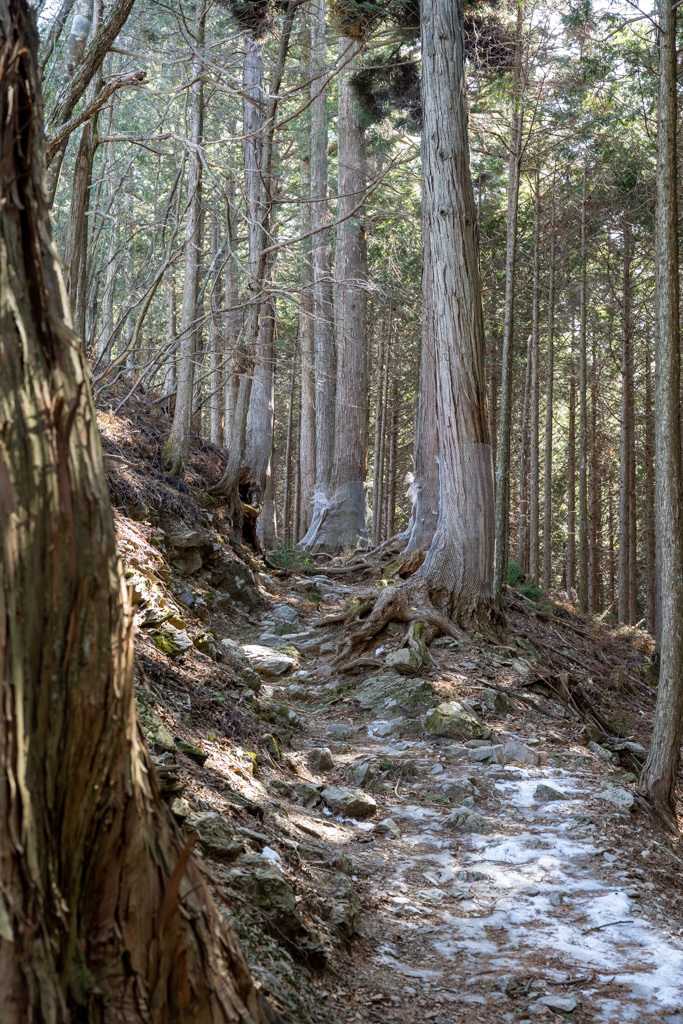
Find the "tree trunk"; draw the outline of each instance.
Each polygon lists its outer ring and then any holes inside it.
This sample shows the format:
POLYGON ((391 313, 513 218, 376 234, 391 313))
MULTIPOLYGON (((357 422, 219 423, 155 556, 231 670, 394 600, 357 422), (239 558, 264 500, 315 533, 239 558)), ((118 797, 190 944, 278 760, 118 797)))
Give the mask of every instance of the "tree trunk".
POLYGON ((590 449, 591 453, 590 496, 589 594, 588 599, 590 613, 596 613, 601 610, 602 600, 602 574, 601 553, 602 535, 600 455, 598 420, 598 393, 597 348, 595 335, 592 339, 591 402, 591 412, 590 449))
POLYGON ((438 527, 423 564, 413 578, 448 615, 462 622, 477 621, 490 613, 493 594, 494 515, 494 482, 488 426, 485 363, 486 352, 476 229, 476 214, 470 172, 464 68, 462 14, 458 0, 423 0, 421 22, 422 46, 422 91, 424 114, 423 179, 429 284, 426 292, 431 305, 426 314, 434 334, 436 394, 424 396, 436 413, 440 443, 440 501, 438 527))
POLYGON ((244 499, 252 506, 263 506, 266 495, 266 486, 270 471, 273 440, 274 417, 275 351, 275 299, 271 295, 262 305, 259 329, 257 354, 252 383, 246 437, 240 477, 240 490, 244 499))
POLYGON ((239 307, 239 284, 237 260, 237 219, 235 175, 231 173, 227 187, 227 203, 229 254, 226 265, 225 285, 227 313, 225 322, 226 336, 226 352, 228 357, 224 393, 224 431, 223 442, 226 448, 230 448, 233 442, 235 410, 239 383, 239 364, 238 347, 243 324, 243 314, 239 307))
POLYGON ((517 7, 514 78, 509 152, 506 237, 505 298, 501 374, 495 505, 495 551, 494 590, 497 601, 501 601, 507 581, 509 546, 511 435, 512 415, 512 396, 515 281, 519 189, 522 152, 523 102, 522 75, 522 59, 523 1, 519 0, 517 7))
POLYGON ((204 67, 204 38, 206 11, 206 0, 195 0, 195 46, 192 68, 193 79, 190 104, 190 137, 193 147, 188 158, 188 206, 185 245, 185 271, 181 317, 176 401, 171 432, 164 449, 164 457, 168 469, 173 475, 183 476, 189 453, 193 405, 198 283, 201 254, 202 163, 199 151, 203 135, 204 101, 202 76, 204 67))
POLYGON ((313 305, 316 412, 316 481, 313 512, 309 529, 301 543, 306 548, 313 542, 327 507, 332 483, 335 433, 335 400, 336 362, 334 332, 328 190, 328 128, 326 107, 327 89, 326 83, 325 0, 313 0, 311 7, 311 223, 312 232, 313 305))
POLYGON ((567 542, 566 585, 568 600, 573 601, 573 594, 576 584, 576 545, 575 541, 576 519, 575 501, 576 497, 576 389, 575 344, 575 325, 574 314, 572 313, 569 389, 568 447, 567 464, 567 542))
POLYGON ((0 84, 2 139, 0 231, 0 416, 4 425, 0 461, 0 677, 4 694, 0 719, 0 981, 3 1023, 97 1021, 103 1024, 153 1024, 191 1019, 196 1024, 267 1020, 234 937, 217 912, 204 876, 160 797, 150 761, 136 728, 133 681, 132 614, 119 561, 87 364, 73 331, 51 237, 43 184, 42 124, 33 19, 23 0, 1 0, 0 5, 0 52, 5 56, 0 84))
POLYGON ((620 470, 619 537, 619 587, 618 618, 621 623, 629 623, 631 607, 630 576, 631 492, 634 482, 631 478, 631 451, 633 444, 631 433, 632 414, 631 405, 633 390, 632 384, 631 295, 630 269, 632 256, 630 224, 623 220, 623 273, 621 379, 621 415, 620 470))
POLYGON ((528 438, 531 366, 531 357, 532 339, 530 334, 527 346, 526 371, 520 430, 519 501, 517 551, 517 562, 524 571, 528 568, 526 555, 528 536, 528 482, 527 478, 528 454, 528 438))
POLYGON ((295 421, 294 411, 296 394, 296 378, 298 349, 295 349, 292 355, 292 361, 290 374, 289 405, 287 417, 287 428, 285 458, 285 467, 283 487, 283 511, 282 520, 283 542, 285 546, 292 541, 292 491, 294 443, 295 421))
POLYGON ((657 557, 661 581, 660 667, 657 703, 649 753, 639 781, 639 789, 671 827, 676 828, 675 791, 683 729, 683 494, 681 485, 679 271, 677 182, 677 91, 676 10, 668 0, 659 0, 657 7, 659 31, 659 81, 657 191, 655 226, 656 257, 655 267, 657 333, 655 402, 656 512, 657 557))
POLYGON ((539 174, 537 169, 535 178, 534 246, 533 251, 532 319, 531 376, 529 511, 530 516, 529 563, 529 573, 531 580, 538 583, 540 566, 539 557, 539 475, 540 448, 539 429, 539 367, 540 349, 539 338, 540 330, 539 313, 540 291, 540 225, 541 215, 539 174))
POLYGON ((585 614, 588 610, 588 495, 587 472, 588 467, 587 444, 587 319, 588 312, 587 301, 586 199, 586 165, 584 161, 582 185, 581 226, 581 274, 580 297, 579 362, 579 519, 578 568, 578 589, 579 609, 585 614))
POLYGON ((376 391, 374 417, 373 484, 372 525, 371 542, 374 548, 381 543, 382 501, 382 487, 383 483, 382 468, 382 427, 385 396, 383 391, 384 385, 384 364, 387 346, 380 323, 377 344, 376 382, 376 391))
POLYGON ((552 567, 552 488, 554 381, 554 331, 555 309, 555 275, 556 219, 555 178, 553 174, 551 210, 549 272, 547 363, 546 368, 547 377, 544 476, 544 506, 543 539, 544 564, 543 571, 543 584, 545 591, 549 590, 553 582, 552 567))
POLYGON ((644 536, 646 572, 646 628, 653 636, 656 632, 655 569, 655 540, 654 475, 654 421, 652 403, 652 381, 650 341, 648 336, 645 347, 645 511, 644 536))
POLYGON ((331 500, 328 511, 309 546, 334 551, 351 550, 368 545, 366 486, 368 435, 367 275, 367 254, 363 211, 356 209, 361 202, 366 185, 366 164, 365 141, 351 84, 351 75, 354 69, 353 59, 361 44, 342 37, 340 41, 340 70, 338 78, 338 220, 335 265, 335 315, 337 363, 335 445, 331 500))
MULTIPOLYGON (((302 241, 300 265, 299 343, 301 358, 300 438, 299 447, 300 503, 300 520, 296 540, 305 535, 310 524, 312 514, 316 477, 315 368, 313 302, 313 272, 311 260, 311 243, 309 238, 302 241)), ((301 158, 301 228, 303 235, 311 231, 310 176, 310 156, 301 158)))
POLYGON ((223 327, 225 315, 222 311, 223 305, 223 276, 218 257, 220 246, 219 220, 216 211, 211 212, 211 247, 212 257, 216 262, 213 277, 210 299, 211 316, 209 337, 210 357, 210 435, 212 443, 218 446, 222 446, 224 435, 224 427, 223 420, 225 404, 224 396, 226 353, 226 339, 223 327))
POLYGON ((386 510, 385 514, 386 534, 386 539, 392 538, 395 531, 396 478, 398 431, 398 378, 394 376, 391 391, 391 412, 388 427, 388 449, 386 483, 386 510))

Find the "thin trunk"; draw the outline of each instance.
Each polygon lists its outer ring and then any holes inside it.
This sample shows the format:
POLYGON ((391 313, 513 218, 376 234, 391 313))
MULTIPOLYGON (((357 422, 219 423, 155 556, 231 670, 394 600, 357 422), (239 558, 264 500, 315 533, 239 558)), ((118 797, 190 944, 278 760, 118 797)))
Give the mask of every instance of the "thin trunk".
POLYGON ((544 555, 543 584, 545 591, 549 590, 553 582, 552 569, 552 476, 553 444, 554 380, 554 341, 556 220, 555 175, 553 175, 551 211, 549 269, 548 322, 547 356, 546 369, 547 377, 545 443, 543 547, 544 555))
POLYGON ((645 348, 645 510, 644 536, 646 575, 646 627, 653 636, 656 631, 655 569, 655 546, 654 471, 654 422, 652 400, 652 380, 650 338, 647 338, 645 348))
POLYGON ((374 548, 381 543, 382 474, 381 456, 382 438, 382 426, 384 403, 384 375, 385 341, 381 328, 378 334, 378 345, 376 375, 376 392, 374 416, 373 478, 372 532, 371 541, 374 548))
POLYGON ((569 388, 568 456, 567 454, 567 543, 566 586, 568 598, 572 602, 576 583, 576 512, 575 508, 576 490, 576 376, 575 353, 575 321, 572 313, 569 388))
POLYGON ((530 470, 529 493, 530 532, 529 547, 529 575, 533 581, 538 582, 540 566, 539 557, 539 524, 540 520, 539 507, 539 464, 540 460, 539 401, 540 320, 539 315, 540 289, 540 223, 541 217, 539 173, 537 169, 535 176, 535 197, 532 305, 531 388, 530 425, 530 470))
POLYGON ((631 284, 630 271, 632 255, 631 250, 631 225, 624 219, 622 227, 623 233, 623 264, 622 297, 621 404, 620 472, 619 533, 619 587, 618 618, 621 623, 629 623, 631 607, 630 574, 631 515, 631 491, 634 482, 631 478, 631 451, 633 443, 631 435, 632 366, 631 345, 631 284))
POLYGON ((211 212, 211 246, 212 258, 216 260, 210 297, 211 315, 209 339, 210 353, 210 435, 212 443, 218 446, 222 445, 224 434, 223 420, 225 403, 224 392, 225 383, 226 341, 225 333, 223 329, 225 314, 221 312, 223 305, 223 275, 217 255, 220 248, 220 238, 219 221, 216 211, 211 212))
POLYGON ((528 476, 529 416, 531 369, 531 360, 532 339, 530 334, 528 339, 524 393, 520 430, 520 451, 518 527, 517 562, 524 571, 528 568, 526 556, 528 536, 528 476))
POLYGON ((588 610, 588 496, 587 475, 588 467, 587 444, 587 322, 588 309, 587 305, 586 190, 586 165, 584 161, 582 185, 581 224, 581 273, 580 296, 579 361, 579 487, 578 590, 579 608, 585 614, 588 610))
POLYGON ((655 401, 656 515, 657 559, 661 585, 659 686, 650 750, 639 781, 639 789, 672 827, 676 827, 676 786, 683 726, 683 492, 681 484, 679 270, 677 181, 677 89, 676 8, 667 0, 659 0, 657 7, 659 31, 659 80, 657 194, 655 224, 656 261, 655 266, 657 331, 655 401))
POLYGON ((285 470, 283 488, 283 511, 282 520, 283 542, 286 546, 291 540, 292 534, 291 523, 292 493, 292 460, 294 444, 294 411, 296 392, 297 351, 295 348, 292 358, 292 363, 290 375, 289 401, 285 456, 285 470))
POLYGON ((501 602, 507 582, 509 546, 510 488, 514 315, 516 284, 515 280, 520 173, 522 157, 523 100, 522 71, 523 46, 522 40, 524 4, 519 0, 517 5, 514 79, 509 151, 506 235, 505 296, 501 368, 500 401, 496 479, 494 592, 497 601, 501 602))
POLYGON ((589 557, 589 612, 594 613, 601 611, 602 597, 602 584, 601 547, 602 539, 601 506, 600 450, 598 438, 598 393, 597 348, 595 335, 592 337, 592 347, 590 434, 591 467, 590 476, 590 534, 589 557))
POLYGON ((394 376, 391 392, 391 414, 389 424, 388 453, 386 481, 386 511, 385 515, 386 531, 387 540, 394 535, 395 529, 396 481, 396 472, 398 437, 398 380, 394 376))
POLYGON ((204 102, 203 83, 206 0, 195 0, 195 34, 192 70, 193 78, 190 103, 190 137, 193 147, 188 157, 188 206, 185 245, 185 272, 181 316, 177 387, 175 407, 171 432, 164 450, 164 456, 167 467, 172 474, 180 476, 184 474, 189 453, 193 405, 196 334, 195 325, 201 252, 202 165, 200 151, 203 135, 204 102))
POLYGON ((235 175, 231 173, 227 187, 227 207, 229 252, 226 264, 226 274, 225 285, 227 313, 225 320, 227 361, 224 394, 224 431, 223 442, 226 448, 230 448, 233 442, 235 411, 239 381, 238 369, 239 365, 238 349, 242 325, 242 312, 239 307, 239 283, 237 259, 237 219, 235 175))

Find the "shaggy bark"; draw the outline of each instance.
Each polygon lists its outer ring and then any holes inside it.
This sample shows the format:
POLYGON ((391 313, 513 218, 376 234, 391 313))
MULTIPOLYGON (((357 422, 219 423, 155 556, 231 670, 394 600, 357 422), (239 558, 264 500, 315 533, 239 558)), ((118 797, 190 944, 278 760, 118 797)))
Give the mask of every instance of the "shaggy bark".
POLYGON ((0 3, 0 194, 0 417, 4 425, 0 447, 0 767, 0 979, 3 1023, 97 1021, 106 1024, 153 1024, 191 1019, 196 1024, 267 1021, 234 937, 216 911, 206 881, 160 797, 147 753, 136 728, 133 682, 132 616, 118 555, 86 359, 73 330, 50 231, 47 202, 43 190, 43 130, 33 17, 22 0, 0 3))
POLYGON ((683 726, 683 498, 681 461, 679 275, 677 179, 677 85, 676 10, 668 0, 659 0, 657 7, 659 30, 659 89, 657 183, 655 230, 656 256, 655 266, 657 335, 655 392, 656 514, 657 557, 661 579, 660 668, 657 702, 649 753, 639 781, 639 790, 671 827, 676 827, 675 795, 683 726))

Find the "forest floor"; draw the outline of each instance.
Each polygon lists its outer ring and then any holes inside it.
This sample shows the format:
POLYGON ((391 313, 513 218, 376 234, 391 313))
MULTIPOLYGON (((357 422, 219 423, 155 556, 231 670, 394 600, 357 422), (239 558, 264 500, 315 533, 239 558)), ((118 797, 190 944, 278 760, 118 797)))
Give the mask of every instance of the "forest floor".
POLYGON ((406 626, 390 625, 367 652, 376 663, 347 674, 331 664, 346 636, 345 624, 324 624, 369 587, 325 572, 326 564, 270 572, 233 547, 205 487, 220 471, 220 455, 206 446, 194 450, 188 492, 156 469, 155 423, 145 418, 126 422, 102 415, 105 450, 131 461, 109 466, 120 544, 136 606, 137 696, 141 722, 179 826, 197 839, 218 902, 235 927, 256 978, 286 1021, 462 1024, 549 1021, 683 1024, 683 902, 679 882, 683 851, 634 800, 637 767, 647 743, 655 699, 648 635, 580 617, 562 601, 529 602, 512 590, 507 638, 436 639, 430 646, 431 664, 406 677, 384 667, 385 658, 402 643, 406 626), (432 708, 455 700, 461 709, 443 713, 435 732, 432 708))

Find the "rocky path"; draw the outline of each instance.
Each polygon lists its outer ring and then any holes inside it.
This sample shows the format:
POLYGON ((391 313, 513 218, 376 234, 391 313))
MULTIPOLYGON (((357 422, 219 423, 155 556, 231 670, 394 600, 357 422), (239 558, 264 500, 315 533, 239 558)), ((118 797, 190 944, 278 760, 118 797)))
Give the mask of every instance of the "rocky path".
MULTIPOLYGON (((279 704, 294 726, 290 764, 297 773, 297 783, 279 783, 288 829, 312 836, 347 857, 361 909, 358 933, 348 945, 341 972, 322 994, 330 1011, 342 1022, 511 1022, 554 1021, 683 1024, 683 931, 677 883, 682 864, 634 808, 628 778, 600 748, 592 751, 575 741, 575 729, 525 711, 465 673, 472 655, 449 642, 432 649, 434 664, 422 679, 374 669, 353 677, 337 675, 328 664, 336 648, 334 631, 307 629, 301 601, 293 594, 263 624, 262 645, 295 644, 301 661, 293 676, 267 682, 258 699, 279 704), (282 636, 286 620, 299 633, 282 636)), ((339 602, 348 596, 349 587, 336 590, 339 602)))

